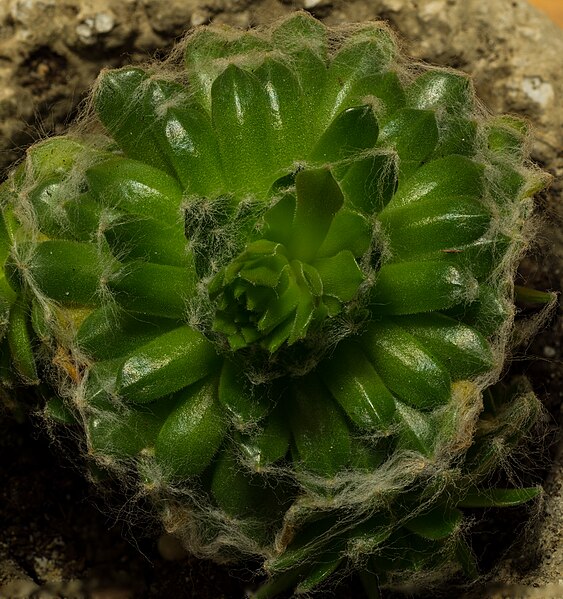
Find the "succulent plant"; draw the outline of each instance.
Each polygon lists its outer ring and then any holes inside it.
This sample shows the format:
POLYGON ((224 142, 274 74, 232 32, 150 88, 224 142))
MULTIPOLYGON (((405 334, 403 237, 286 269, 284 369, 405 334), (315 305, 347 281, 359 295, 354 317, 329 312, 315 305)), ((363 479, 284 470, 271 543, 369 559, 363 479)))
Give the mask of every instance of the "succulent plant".
POLYGON ((196 554, 224 561, 258 555, 271 578, 254 595, 263 599, 289 588, 305 594, 344 570, 357 569, 371 598, 379 587, 410 579, 433 580, 461 568, 472 578, 477 570, 465 532, 464 508, 520 504, 538 495, 539 488, 491 488, 488 477, 533 424, 539 412, 537 399, 521 380, 510 388, 491 387, 499 378, 514 317, 513 272, 526 243, 533 196, 546 180, 526 162, 526 124, 514 117, 490 117, 477 105, 470 79, 461 73, 414 64, 399 53, 392 34, 379 22, 331 29, 299 12, 266 30, 243 32, 221 27, 197 28, 167 63, 103 71, 92 93, 92 110, 73 133, 36 144, 2 187, 1 378, 6 390, 35 384, 48 399, 44 414, 81 432, 87 451, 96 463, 152 499, 165 524, 196 554))

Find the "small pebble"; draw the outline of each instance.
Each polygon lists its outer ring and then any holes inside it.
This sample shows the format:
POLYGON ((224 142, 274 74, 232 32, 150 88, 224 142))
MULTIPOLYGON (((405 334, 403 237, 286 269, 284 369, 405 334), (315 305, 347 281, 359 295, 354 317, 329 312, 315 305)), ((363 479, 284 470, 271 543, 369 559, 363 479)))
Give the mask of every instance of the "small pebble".
POLYGON ((85 21, 76 26, 76 32, 83 42, 89 42, 93 36, 92 25, 93 27, 93 21, 90 19, 86 19, 85 21))
POLYGON ((113 16, 107 13, 99 13, 95 15, 94 23, 94 27, 98 33, 107 33, 111 31, 114 27, 115 23, 113 16))
POLYGON ((202 25, 206 23, 209 19, 209 14, 205 12, 196 10, 192 13, 191 18, 191 25, 195 27, 196 26, 202 25))
POLYGON ((178 539, 174 536, 170 534, 162 534, 158 540, 157 547, 160 554, 164 559, 171 561, 178 561, 185 558, 188 554, 187 552, 178 539))

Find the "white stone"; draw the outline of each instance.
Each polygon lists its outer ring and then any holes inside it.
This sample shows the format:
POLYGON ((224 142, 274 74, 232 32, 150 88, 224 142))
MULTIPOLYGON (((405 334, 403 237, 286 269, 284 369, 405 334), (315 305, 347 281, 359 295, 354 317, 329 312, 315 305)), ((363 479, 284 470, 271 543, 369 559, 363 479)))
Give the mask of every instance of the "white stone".
POLYGON ((76 26, 76 32, 79 37, 84 41, 90 41, 93 35, 92 28, 87 22, 83 22, 76 26))
POLYGON ((191 25, 195 27, 196 26, 202 25, 208 21, 209 17, 209 16, 206 12, 196 10, 192 13, 190 21, 191 21, 191 25))
POLYGON ((98 33, 107 33, 111 31, 115 26, 115 22, 114 18, 111 14, 107 13, 97 13, 94 19, 94 27, 98 33))
POLYGON ((553 87, 550 83, 544 81, 538 76, 534 76, 530 77, 525 77, 522 82, 522 89, 527 96, 543 108, 545 108, 552 103, 555 97, 555 93, 553 87))

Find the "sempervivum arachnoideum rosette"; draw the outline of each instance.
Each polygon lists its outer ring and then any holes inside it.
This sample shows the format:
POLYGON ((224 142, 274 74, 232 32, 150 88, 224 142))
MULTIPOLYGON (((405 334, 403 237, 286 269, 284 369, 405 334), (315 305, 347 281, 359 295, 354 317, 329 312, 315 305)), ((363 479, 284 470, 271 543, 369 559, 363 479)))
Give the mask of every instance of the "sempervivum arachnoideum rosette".
POLYGON ((220 27, 200 28, 187 37, 181 61, 102 72, 92 95, 92 112, 78 133, 38 143, 2 187, 2 378, 5 389, 26 383, 52 389, 45 413, 83 431, 89 453, 100 464, 152 497, 166 525, 195 553, 221 560, 260 555, 271 578, 255 595, 265 599, 288 587, 307 593, 338 571, 357 568, 371 597, 383 586, 417 577, 446 575, 460 567, 471 577, 476 569, 463 530, 463 507, 518 504, 535 496, 539 489, 487 489, 486 477, 534 420, 538 403, 527 389, 484 392, 498 377, 513 319, 513 267, 525 244, 531 197, 544 181, 525 161, 526 125, 511 117, 489 118, 477 109, 470 80, 463 74, 411 64, 399 54, 388 30, 379 23, 329 29, 301 12, 264 31, 242 32, 220 27))

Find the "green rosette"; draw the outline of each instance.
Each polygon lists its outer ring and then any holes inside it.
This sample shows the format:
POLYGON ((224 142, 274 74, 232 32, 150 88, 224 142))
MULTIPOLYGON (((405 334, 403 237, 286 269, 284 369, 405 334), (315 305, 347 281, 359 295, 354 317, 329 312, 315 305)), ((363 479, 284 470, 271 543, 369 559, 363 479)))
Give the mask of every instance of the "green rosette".
POLYGON ((142 68, 132 67, 102 72, 92 94, 94 133, 55 138, 36 144, 0 189, 2 384, 7 389, 44 382, 51 387, 45 415, 82 431, 92 459, 132 481, 153 500, 165 523, 193 552, 222 560, 261 555, 270 578, 254 595, 264 599, 291 587, 304 595, 346 569, 358 569, 370 597, 382 586, 460 568, 471 578, 477 569, 464 533, 464 507, 519 504, 535 497, 540 489, 488 489, 484 483, 495 467, 495 447, 514 447, 538 414, 536 398, 523 384, 509 391, 486 390, 498 379, 514 314, 512 277, 524 245, 533 196, 546 181, 525 162, 525 126, 515 118, 489 118, 478 111, 470 79, 461 73, 412 65, 399 54, 389 29, 377 23, 330 30, 305 13, 296 13, 266 30, 243 32, 213 27, 198 29, 185 39, 184 63, 142 68))

